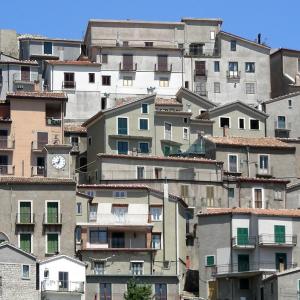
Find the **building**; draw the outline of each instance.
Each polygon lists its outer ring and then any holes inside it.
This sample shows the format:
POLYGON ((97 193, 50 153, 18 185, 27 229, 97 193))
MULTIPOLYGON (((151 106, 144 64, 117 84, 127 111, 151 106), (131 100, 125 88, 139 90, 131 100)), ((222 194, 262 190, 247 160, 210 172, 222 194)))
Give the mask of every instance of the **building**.
POLYGON ((202 96, 206 96, 214 102, 223 104, 227 102, 239 100, 247 103, 256 104, 262 100, 270 97, 270 47, 221 31, 222 19, 196 19, 186 18, 178 22, 153 22, 129 20, 89 20, 84 40, 88 56, 91 60, 102 64, 102 86, 101 93, 106 93, 112 99, 135 95, 146 95, 152 90, 160 96, 174 96, 180 87, 185 87, 202 96))
POLYGON ((299 120, 298 116, 300 108, 299 105, 300 91, 274 98, 263 102, 263 110, 270 116, 267 120, 267 136, 274 137, 282 138, 299 139, 300 135, 299 128, 299 120))
MULTIPOLYGON (((201 241, 198 247, 199 252, 199 296, 210 299, 261 299, 264 292, 263 280, 266 276, 294 268, 299 260, 299 249, 298 238, 300 215, 298 210, 275 209, 250 209, 242 208, 222 209, 221 208, 202 210, 198 215, 197 233, 201 241)), ((277 299, 272 297, 267 299, 277 299)))
POLYGON ((56 299, 67 300, 85 300, 85 269, 86 265, 82 262, 75 258, 64 255, 58 255, 44 260, 39 263, 39 281, 40 279, 39 285, 41 293, 41 299, 56 300, 56 299))
POLYGON ((74 249, 75 245, 74 236, 76 222, 75 217, 76 185, 74 181, 70 179, 58 178, 40 178, 36 177, 32 178, 16 177, 0 177, 1 204, 3 208, 0 212, 0 239, 8 242, 18 247, 24 251, 34 254, 39 259, 43 259, 50 256, 58 254, 63 254, 73 256, 75 251, 74 249))
POLYGON ((20 299, 29 300, 39 300, 39 292, 36 284, 37 268, 37 262, 35 256, 22 250, 11 244, 7 242, 0 242, 0 283, 1 281, 0 290, 0 300, 7 300, 16 298, 20 299))
POLYGON ((140 284, 150 284, 153 289, 153 295, 162 299, 178 299, 184 285, 182 285, 186 267, 185 230, 186 225, 185 212, 187 205, 182 199, 169 193, 167 184, 164 185, 164 193, 150 188, 145 185, 133 184, 96 184, 94 185, 79 185, 77 190, 90 196, 77 195, 77 203, 81 203, 82 213, 78 216, 77 229, 77 255, 88 265, 86 278, 87 284, 87 298, 94 299, 112 298, 118 300, 123 298, 128 280, 134 276, 140 284), (175 226, 168 226, 171 222, 175 226))
POLYGON ((270 56, 271 79, 271 83, 272 93, 271 97, 274 98, 291 93, 299 91, 300 83, 300 51, 289 49, 281 48, 274 51, 270 56))
POLYGON ((18 42, 17 38, 17 34, 15 30, 11 29, 0 29, 0 53, 5 53, 16 58, 19 57, 18 42))

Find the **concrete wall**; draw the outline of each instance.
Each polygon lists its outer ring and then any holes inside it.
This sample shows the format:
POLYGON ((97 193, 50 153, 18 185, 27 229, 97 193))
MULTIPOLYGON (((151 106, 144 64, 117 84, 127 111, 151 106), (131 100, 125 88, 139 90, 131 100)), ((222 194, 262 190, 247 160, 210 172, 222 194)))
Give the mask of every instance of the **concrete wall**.
POLYGON ((2 52, 6 54, 17 58, 19 55, 17 38, 17 34, 15 30, 11 29, 0 29, 0 52, 2 52))

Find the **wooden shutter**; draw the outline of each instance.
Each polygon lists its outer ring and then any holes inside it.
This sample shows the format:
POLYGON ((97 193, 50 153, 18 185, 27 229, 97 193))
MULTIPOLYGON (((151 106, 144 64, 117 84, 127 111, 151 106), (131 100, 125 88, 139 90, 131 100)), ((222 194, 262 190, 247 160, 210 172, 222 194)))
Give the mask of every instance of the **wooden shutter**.
POLYGON ((207 206, 214 206, 214 187, 212 186, 208 186, 207 185, 206 190, 207 206))
POLYGON ((20 202, 20 222, 23 223, 30 223, 31 221, 31 202, 20 202))
POLYGON ((48 244, 47 247, 48 253, 54 253, 58 252, 58 234, 48 234, 47 240, 48 244))
POLYGON ((158 70, 161 71, 167 71, 168 69, 168 56, 166 55, 158 55, 158 70))
POLYGON ((195 61, 195 67, 196 75, 203 76, 205 75, 206 71, 206 65, 205 61, 195 61))
POLYGON ((248 232, 248 228, 237 228, 237 244, 240 245, 247 245, 249 243, 248 240, 249 239, 248 232))
POLYGON ((126 70, 133 70, 133 55, 129 54, 124 54, 123 57, 123 69, 126 70))
POLYGON ((47 222, 50 223, 58 223, 58 203, 56 202, 48 202, 47 205, 47 222))
POLYGON ((27 252, 31 252, 31 234, 24 234, 24 233, 20 235, 20 248, 25 251, 27 252))
POLYGON ((274 233, 275 243, 279 243, 281 244, 285 243, 285 226, 283 225, 274 225, 274 233))

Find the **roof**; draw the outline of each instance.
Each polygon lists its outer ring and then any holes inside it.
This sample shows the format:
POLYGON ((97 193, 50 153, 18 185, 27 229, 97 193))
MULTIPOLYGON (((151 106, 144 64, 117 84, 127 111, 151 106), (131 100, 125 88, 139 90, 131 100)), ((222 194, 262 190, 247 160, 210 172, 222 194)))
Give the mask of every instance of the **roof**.
POLYGON ((196 157, 192 158, 175 157, 171 157, 151 156, 134 156, 119 154, 108 154, 100 153, 96 155, 98 156, 97 157, 102 158, 106 158, 127 159, 144 160, 165 161, 170 161, 192 163, 216 164, 223 164, 223 162, 218 161, 214 160, 196 157))
POLYGON ((185 21, 192 22, 209 22, 216 23, 214 22, 221 24, 223 23, 223 20, 219 18, 196 18, 184 17, 180 20, 183 22, 187 22, 185 21))
POLYGON ((66 259, 78 264, 79 264, 83 266, 87 265, 83 262, 75 258, 65 255, 55 255, 57 256, 53 256, 47 259, 40 261, 40 264, 44 264, 49 262, 62 259, 66 259))
POLYGON ((61 92, 26 92, 21 91, 17 92, 8 92, 7 95, 7 99, 12 98, 17 99, 26 98, 31 100, 34 99, 42 99, 46 100, 49 99, 54 100, 67 101, 68 98, 66 94, 61 92))
POLYGON ((51 38, 43 36, 31 35, 22 35, 18 37, 18 40, 33 40, 50 41, 68 42, 71 43, 82 43, 82 40, 74 39, 55 38, 51 38))
POLYGON ((69 178, 60 178, 40 177, 8 177, 4 176, 6 177, 0 177, 0 185, 7 184, 38 184, 49 185, 53 184, 60 185, 58 184, 67 185, 76 185, 75 181, 69 178))
POLYGON ((247 43, 253 44, 253 45, 267 49, 271 49, 270 47, 262 44, 260 44, 254 41, 252 41, 248 39, 235 35, 234 34, 223 31, 220 31, 220 34, 226 36, 236 39, 238 39, 243 41, 247 43))
POLYGON ((283 276, 299 272, 300 271, 300 267, 296 267, 294 268, 290 268, 286 270, 279 272, 274 273, 263 280, 264 281, 272 280, 272 279, 283 276))
POLYGON ((155 105, 164 106, 181 106, 184 105, 175 98, 168 98, 170 99, 164 98, 158 98, 158 96, 155 100, 155 105))
POLYGON ((280 48, 275 51, 271 53, 271 56, 276 54, 280 52, 282 53, 283 52, 290 52, 295 53, 299 55, 300 55, 300 50, 293 49, 287 48, 280 48))
POLYGON ((91 19, 89 20, 89 24, 92 23, 110 23, 135 24, 140 24, 159 25, 174 25, 176 26, 181 25, 185 25, 181 22, 170 22, 154 21, 136 20, 130 19, 122 20, 104 19, 91 19))
POLYGON ((295 149, 295 147, 281 141, 275 138, 269 137, 256 138, 244 137, 219 137, 205 136, 204 138, 212 142, 213 143, 219 145, 234 146, 255 147, 272 148, 281 149, 295 149))
POLYGON ((82 66, 99 67, 102 65, 99 63, 95 63, 88 60, 64 60, 66 61, 58 60, 47 60, 46 62, 51 65, 67 65, 82 66))
POLYGON ((86 128, 78 124, 64 124, 64 131, 67 132, 82 133, 86 133, 86 128))
POLYGON ((254 215, 268 216, 281 217, 300 217, 300 210, 296 209, 269 209, 249 208, 207 208, 207 210, 202 212, 203 211, 199 211, 198 214, 199 217, 203 216, 231 214, 241 215, 245 214, 254 215))
POLYGON ((277 183, 288 184, 290 181, 286 179, 275 178, 271 178, 255 177, 237 177, 233 176, 236 181, 241 182, 245 182, 262 183, 277 183))
POLYGON ((274 102, 275 102, 289 98, 290 98, 300 95, 300 91, 296 92, 295 92, 279 96, 275 98, 270 99, 263 102, 263 104, 268 104, 274 102))
POLYGON ((0 243, 0 248, 3 248, 8 247, 26 256, 28 256, 33 259, 36 260, 36 256, 23 250, 8 242, 4 242, 0 243))
POLYGON ((33 65, 38 66, 38 63, 36 61, 32 60, 0 60, 0 64, 10 64, 27 65, 33 65))

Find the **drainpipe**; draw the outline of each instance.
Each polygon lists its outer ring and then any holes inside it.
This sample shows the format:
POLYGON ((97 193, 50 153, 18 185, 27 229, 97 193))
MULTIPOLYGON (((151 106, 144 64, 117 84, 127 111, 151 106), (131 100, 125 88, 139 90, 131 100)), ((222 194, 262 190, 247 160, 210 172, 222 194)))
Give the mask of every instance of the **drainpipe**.
POLYGON ((165 219, 166 215, 165 208, 165 202, 168 201, 169 194, 168 192, 168 188, 167 177, 163 187, 164 188, 163 199, 163 261, 167 260, 166 259, 166 248, 165 235, 166 237, 165 230, 165 219))
POLYGON ((7 84, 8 86, 8 93, 10 90, 10 64, 9 63, 7 64, 8 72, 7 84))
MULTIPOLYGON (((148 188, 147 192, 149 193, 147 193, 148 209, 148 223, 150 220, 150 192, 148 188)), ((150 274, 153 275, 153 253, 151 250, 150 255, 151 255, 150 262, 151 260, 150 265, 151 263, 150 268, 150 274)), ((147 242, 147 237, 146 239, 146 244, 147 242)))
POLYGON ((250 149, 247 145, 246 149, 247 155, 247 172, 248 172, 247 176, 250 177, 250 164, 249 149, 250 149))
MULTIPOLYGON (((231 268, 231 273, 233 270, 233 255, 231 245, 232 247, 232 218, 233 220, 232 216, 233 216, 231 212, 230 217, 231 215, 230 226, 230 260, 231 260, 230 264, 231 268)), ((231 278, 231 292, 232 294, 231 299, 234 300, 233 287, 234 286, 233 282, 233 278, 231 278)))

